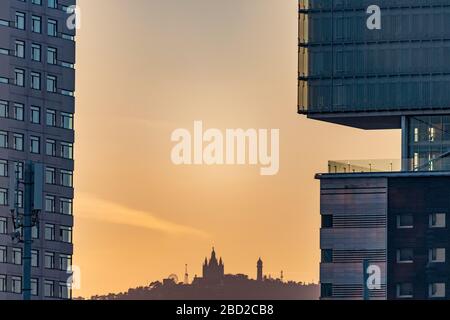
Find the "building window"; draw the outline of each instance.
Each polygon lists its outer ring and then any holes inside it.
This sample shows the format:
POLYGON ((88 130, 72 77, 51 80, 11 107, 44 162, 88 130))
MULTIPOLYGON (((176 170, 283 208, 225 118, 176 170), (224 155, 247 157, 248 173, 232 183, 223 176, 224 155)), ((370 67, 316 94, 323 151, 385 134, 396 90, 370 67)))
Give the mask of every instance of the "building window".
POLYGON ((446 249, 444 248, 431 248, 433 249, 429 249, 429 262, 432 263, 444 263, 446 260, 446 249))
POLYGON ((11 289, 12 293, 19 294, 23 293, 22 292, 22 281, 21 277, 12 277, 12 287, 11 289))
POLYGON ((54 269, 55 267, 55 254, 51 252, 45 252, 44 261, 45 268, 50 269, 54 269))
POLYGON ((21 30, 25 30, 25 13, 20 12, 16 12, 15 17, 15 26, 16 28, 21 30))
POLYGON ((23 180, 24 167, 24 163, 22 162, 15 162, 13 165, 13 169, 15 173, 16 179, 23 180))
POLYGON ((72 256, 63 254, 60 254, 59 259, 59 266, 60 270, 70 272, 72 268, 72 256))
POLYGON ((4 131, 0 131, 0 148, 8 148, 8 133, 4 131))
POLYGON ((71 199, 61 198, 60 201, 60 213, 66 215, 72 215, 73 213, 73 200, 71 199))
POLYGON ((41 45, 37 44, 32 44, 31 53, 31 58, 33 61, 40 62, 41 60, 41 45))
POLYGON ((322 228, 333 228, 333 215, 328 214, 320 216, 322 217, 322 228))
POLYGON ((36 224, 36 225, 32 227, 32 239, 39 239, 39 224, 36 224))
POLYGON ((67 159, 73 160, 73 143, 61 142, 61 157, 67 159))
POLYGON ((0 160, 0 177, 7 177, 8 175, 8 161, 6 160, 0 160))
POLYGON ((432 298, 445 298, 446 296, 446 284, 444 283, 431 283, 433 284, 429 284, 429 297, 432 298))
POLYGON ((15 265, 21 265, 22 263, 22 249, 20 248, 13 248, 12 263, 15 265))
POLYGON ((7 261, 7 247, 5 246, 0 246, 0 263, 6 263, 7 261))
POLYGON ((31 136, 30 139, 30 152, 34 154, 39 154, 40 152, 40 139, 39 137, 31 136))
POLYGON ((51 156, 56 156, 56 141, 49 139, 47 139, 46 142, 46 155, 51 156))
POLYGON ((429 227, 432 228, 445 228, 446 226, 446 214, 444 213, 434 213, 429 215, 429 227))
POLYGON ((41 90, 41 74, 37 72, 31 72, 30 74, 30 78, 31 84, 30 82, 31 89, 37 90, 41 90))
POLYGON ((324 298, 329 298, 333 296, 332 284, 328 283, 322 283, 321 286, 321 297, 324 298))
POLYGON ((71 290, 70 286, 67 285, 67 283, 60 282, 59 285, 59 298, 62 299, 71 299, 71 290))
POLYGON ((44 293, 45 297, 51 298, 54 297, 54 283, 53 281, 45 280, 44 285, 44 293))
POLYGON ((0 217, 0 234, 7 234, 7 218, 3 217, 0 217))
POLYGON ((57 0, 48 0, 48 8, 51 8, 56 9, 58 7, 57 2, 57 0))
POLYGON ((48 36, 56 37, 57 35, 58 29, 57 25, 57 21, 52 19, 48 19, 47 28, 47 32, 48 36))
POLYGON ((56 65, 57 63, 57 50, 56 48, 48 47, 47 50, 47 63, 52 65, 56 65))
POLYGON ((8 190, 3 188, 0 188, 0 206, 7 206, 8 204, 8 190))
POLYGON ((333 250, 331 249, 322 249, 322 263, 332 263, 333 261, 333 250))
POLYGON ((61 181, 61 185, 65 187, 73 187, 73 171, 61 170, 60 175, 61 181))
POLYGON ((73 130, 73 114, 62 112, 61 115, 61 124, 62 128, 66 129, 73 130))
POLYGON ((397 263, 413 263, 414 257, 413 249, 407 248, 397 249, 397 263))
POLYGON ((9 106, 7 101, 0 100, 0 117, 3 118, 8 118, 9 116, 9 106))
POLYGON ((14 106, 14 119, 20 121, 24 121, 24 105, 20 103, 15 103, 14 106))
POLYGON ((39 251, 37 250, 32 250, 31 255, 31 266, 33 267, 37 267, 35 268, 39 267, 39 251))
POLYGON ((19 58, 25 58, 25 42, 23 41, 16 40, 15 43, 15 56, 19 58))
POLYGON ((72 227, 68 227, 62 226, 60 228, 60 238, 62 242, 68 243, 72 243, 72 227))
POLYGON ((32 4, 38 5, 42 5, 42 0, 32 0, 32 4))
POLYGON ((0 292, 6 292, 6 275, 0 275, 0 292))
POLYGON ((45 198, 45 209, 47 212, 54 213, 55 211, 55 205, 56 201, 54 196, 48 195, 45 198))
POLYGON ((22 69, 15 69, 15 83, 17 86, 24 87, 25 85, 25 71, 22 69))
POLYGON ((34 296, 38 296, 38 292, 39 288, 38 279, 34 278, 32 279, 31 280, 31 295, 34 296))
POLYGON ((46 125, 51 127, 55 127, 56 125, 56 112, 53 110, 47 110, 46 115, 46 125))
POLYGON ((33 15, 32 18, 32 32, 37 33, 41 33, 42 31, 42 26, 41 17, 33 15))
POLYGON ((46 170, 46 183, 49 184, 53 185, 56 184, 56 170, 53 168, 47 167, 46 170))
POLYGON ((51 241, 55 241, 55 225, 51 224, 46 224, 45 227, 45 240, 51 241))
POLYGON ((23 208, 23 203, 24 205, 23 198, 23 191, 19 190, 15 192, 15 198, 16 204, 18 208, 23 208))
POLYGON ((56 93, 57 91, 57 78, 54 76, 48 75, 47 78, 47 91, 52 93, 56 93))
POLYGON ((41 120, 40 119, 40 108, 35 106, 32 106, 30 109, 30 122, 34 124, 40 124, 41 120))
POLYGON ((25 135, 16 133, 17 134, 13 134, 13 149, 19 151, 23 151, 24 149, 24 136, 25 135))
POLYGON ((397 228, 400 229, 408 229, 413 228, 414 224, 414 218, 412 214, 400 214, 402 215, 397 215, 397 228))
POLYGON ((413 298, 413 287, 412 283, 401 283, 396 285, 398 286, 396 287, 397 291, 397 298, 413 298))

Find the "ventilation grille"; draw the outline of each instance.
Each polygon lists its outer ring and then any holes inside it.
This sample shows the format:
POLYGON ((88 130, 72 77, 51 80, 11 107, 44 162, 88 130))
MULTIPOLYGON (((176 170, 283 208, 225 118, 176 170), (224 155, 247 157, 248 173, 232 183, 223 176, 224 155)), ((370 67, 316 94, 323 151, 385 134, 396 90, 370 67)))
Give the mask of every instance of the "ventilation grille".
POLYGON ((377 250, 333 250, 333 263, 359 263, 365 260, 372 262, 386 262, 386 250, 381 249, 377 250))
POLYGON ((386 220, 386 215, 345 215, 341 216, 333 216, 333 227, 336 228, 385 228, 387 219, 386 220))

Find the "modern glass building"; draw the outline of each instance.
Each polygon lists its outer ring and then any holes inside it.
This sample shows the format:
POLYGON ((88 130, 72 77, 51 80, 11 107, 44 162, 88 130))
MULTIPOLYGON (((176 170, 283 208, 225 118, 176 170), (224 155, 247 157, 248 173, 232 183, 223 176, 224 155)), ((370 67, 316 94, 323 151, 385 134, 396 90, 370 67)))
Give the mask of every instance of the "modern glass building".
POLYGON ((368 130, 402 129, 402 156, 395 160, 329 161, 329 173, 316 175, 321 182, 321 212, 322 218, 321 241, 322 258, 321 269, 322 299, 365 299, 448 298, 450 285, 447 252, 449 248, 450 233, 446 219, 450 211, 450 202, 446 201, 450 172, 450 47, 450 2, 445 0, 299 0, 299 100, 298 111, 309 118, 368 130), (380 274, 379 282, 369 288, 366 284, 367 265, 376 267, 380 274))
POLYGON ((44 182, 43 193, 33 197, 43 203, 43 208, 34 217, 32 233, 31 272, 31 294, 33 299, 71 299, 70 280, 73 250, 72 237, 73 219, 74 123, 75 101, 74 97, 75 85, 75 31, 67 22, 69 15, 67 11, 68 7, 75 4, 75 0, 1 0, 0 5, 0 299, 21 299, 24 286, 23 264, 24 260, 23 229, 19 228, 24 210, 24 172, 28 162, 43 164, 44 182), (11 210, 16 204, 18 209, 14 220, 11 210), (15 186, 16 177, 19 181, 18 190, 15 186))

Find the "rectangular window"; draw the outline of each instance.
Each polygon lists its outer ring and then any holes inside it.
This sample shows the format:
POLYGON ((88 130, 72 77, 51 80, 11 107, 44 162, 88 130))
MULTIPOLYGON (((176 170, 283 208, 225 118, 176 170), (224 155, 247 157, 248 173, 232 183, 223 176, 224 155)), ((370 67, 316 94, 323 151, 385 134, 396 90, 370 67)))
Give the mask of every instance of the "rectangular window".
POLYGON ((8 133, 4 131, 0 131, 0 148, 8 148, 8 133))
POLYGON ((322 218, 322 228, 332 228, 333 226, 333 215, 326 214, 321 216, 322 218))
POLYGON ((32 278, 31 281, 31 295, 34 296, 38 296, 38 292, 39 288, 38 279, 34 278, 32 278))
POLYGON ((15 265, 21 265, 22 263, 22 249, 20 248, 13 248, 12 264, 13 263, 15 265))
POLYGON ((446 249, 444 248, 431 248, 433 249, 429 249, 429 262, 432 263, 445 263, 446 259, 446 249))
POLYGON ((49 156, 56 156, 56 141, 49 139, 47 139, 46 142, 46 155, 49 156))
POLYGON ((61 142, 61 157, 67 159, 73 160, 73 143, 61 142))
POLYGON ((55 225, 51 224, 46 224, 45 227, 45 240, 51 241, 55 241, 55 225))
POLYGON ((59 284, 59 298, 62 299, 71 299, 71 290, 70 286, 67 285, 67 283, 61 282, 59 284))
POLYGON ((57 91, 57 78, 55 76, 49 75, 47 77, 47 92, 56 93, 57 91))
POLYGON ((41 90, 41 74, 37 72, 31 72, 30 75, 30 85, 31 89, 37 90, 41 90))
POLYGON ((56 37, 58 32, 57 29, 58 31, 57 21, 52 19, 48 19, 47 28, 47 32, 48 36, 56 37))
POLYGON ((21 30, 25 30, 25 13, 20 12, 16 12, 15 17, 15 26, 16 28, 21 30))
POLYGON ((48 8, 52 8, 54 9, 58 8, 57 0, 48 0, 48 8))
POLYGON ((6 275, 0 275, 0 292, 6 292, 6 275))
POLYGON ((0 246, 0 263, 7 263, 7 247, 5 246, 0 246))
POLYGON ((35 106, 32 106, 30 109, 30 122, 34 124, 40 124, 41 120, 40 121, 41 115, 40 108, 35 106))
POLYGON ((14 110, 14 119, 20 121, 24 121, 24 105, 20 103, 14 103, 13 112, 14 110))
POLYGON ((429 297, 432 298, 445 298, 446 296, 446 284, 444 283, 431 283, 433 284, 429 284, 429 297))
POLYGON ((32 32, 37 33, 41 33, 42 31, 42 26, 41 17, 33 15, 32 18, 32 32))
POLYGON ((7 218, 3 217, 0 217, 0 234, 7 234, 8 229, 7 228, 7 218))
POLYGON ((52 185, 56 184, 56 170, 53 168, 47 167, 46 170, 45 181, 46 179, 46 184, 50 184, 52 185))
POLYGON ((47 110, 46 115, 46 125, 51 127, 55 127, 56 125, 56 111, 52 110, 47 110))
POLYGON ((0 100, 0 118, 8 118, 9 116, 9 105, 7 101, 0 100))
POLYGON ((321 286, 321 297, 324 298, 329 298, 333 296, 332 284, 328 283, 322 283, 321 286))
POLYGON ((39 267, 39 251, 37 250, 32 250, 31 255, 31 266, 33 267, 37 267, 35 268, 39 267))
POLYGON ((333 261, 333 250, 331 249, 322 249, 322 260, 321 258, 322 263, 332 263, 333 261))
POLYGON ((56 201, 54 196, 48 195, 45 198, 45 209, 47 212, 54 213, 55 211, 55 205, 56 201))
POLYGON ((32 60, 38 62, 42 61, 41 60, 41 45, 37 44, 32 44, 31 57, 32 60))
POLYGON ((47 50, 47 63, 52 65, 56 65, 57 63, 57 50, 56 48, 48 47, 47 50))
POLYGON ((40 139, 39 137, 31 136, 30 139, 30 153, 36 154, 40 154, 40 139))
POLYGON ((62 112, 61 115, 61 124, 62 128, 66 129, 73 130, 73 114, 62 112))
POLYGON ((70 272, 72 268, 72 256, 63 254, 60 254, 59 259, 59 264, 60 270, 70 272))
POLYGON ((19 294, 23 293, 22 292, 22 278, 20 277, 12 277, 12 287, 11 289, 12 293, 19 294))
POLYGON ((66 215, 72 215, 73 213, 73 200, 71 199, 61 198, 60 201, 60 213, 66 215))
POLYGON ((73 187, 73 171, 61 170, 61 185, 65 187, 73 187))
POLYGON ((401 284, 397 284, 397 298, 413 298, 413 287, 412 283, 399 283, 401 284))
POLYGON ((0 206, 7 206, 8 204, 8 190, 3 188, 0 188, 0 206))
POLYGON ((397 249, 397 263, 413 263, 414 257, 413 249, 407 248, 397 249))
POLYGON ((6 160, 0 160, 0 177, 7 177, 8 175, 8 161, 6 160))
POLYGON ((72 227, 68 227, 62 226, 60 228, 60 240, 63 242, 68 243, 72 243, 72 227))
POLYGON ((52 252, 45 252, 44 260, 44 264, 46 269, 54 269, 55 267, 55 254, 52 252))
POLYGON ((414 218, 412 214, 400 214, 402 215, 397 215, 397 228, 400 229, 408 229, 413 228, 414 224, 414 218))
POLYGON ((23 41, 16 40, 15 43, 15 56, 19 58, 25 58, 25 42, 23 41))
POLYGON ((13 135, 13 149, 19 151, 23 151, 24 149, 24 136, 25 135, 16 133, 14 134, 13 135))
POLYGON ((44 285, 44 293, 45 297, 51 298, 54 297, 54 282, 49 280, 45 280, 44 285))
POLYGON ((17 86, 24 87, 25 85, 25 71, 22 69, 15 69, 15 83, 17 86))
POLYGON ((444 213, 434 213, 429 215, 429 227, 432 228, 445 228, 446 226, 446 214, 444 213))

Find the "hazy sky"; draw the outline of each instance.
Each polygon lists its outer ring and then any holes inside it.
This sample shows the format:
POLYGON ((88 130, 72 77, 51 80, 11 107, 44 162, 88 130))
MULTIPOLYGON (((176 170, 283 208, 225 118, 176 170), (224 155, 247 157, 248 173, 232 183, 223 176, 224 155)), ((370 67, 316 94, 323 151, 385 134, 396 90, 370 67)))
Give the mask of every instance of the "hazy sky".
POLYGON ((76 142, 75 262, 82 270, 82 289, 74 292, 75 296, 116 292, 164 278, 173 273, 183 280, 184 264, 188 263, 190 278, 201 273, 201 264, 213 245, 225 261, 225 273, 245 273, 255 277, 258 256, 264 259, 264 272, 275 277, 283 270, 286 279, 301 281, 318 281, 319 259, 319 185, 313 174, 327 170, 327 160, 389 158, 399 158, 399 132, 367 132, 309 120, 297 114, 297 0, 78 0, 82 13, 82 27, 78 34, 76 142), (202 120, 206 128, 233 128, 280 129, 280 174, 270 177, 259 176, 259 168, 250 166, 208 167, 179 167, 172 164, 169 155, 174 144, 170 141, 171 132, 178 128, 192 129, 194 120, 202 120))

